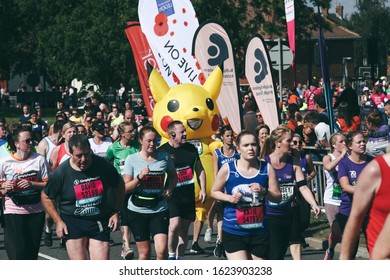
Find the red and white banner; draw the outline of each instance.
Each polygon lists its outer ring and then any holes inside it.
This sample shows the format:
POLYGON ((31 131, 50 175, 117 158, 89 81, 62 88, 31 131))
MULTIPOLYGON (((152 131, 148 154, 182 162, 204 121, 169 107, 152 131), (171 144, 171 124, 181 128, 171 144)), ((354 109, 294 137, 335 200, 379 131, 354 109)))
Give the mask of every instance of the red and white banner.
MULTIPOLYGON (((294 60, 295 60, 295 15, 294 4, 294 0, 284 0, 285 4, 285 9, 287 28, 289 46, 292 51, 294 56, 294 60)), ((294 66, 294 61, 293 62, 293 68, 294 66)))
POLYGON ((195 58, 191 55, 191 51, 193 36, 199 25, 193 6, 189 0, 139 0, 138 13, 142 31, 145 35, 151 47, 160 69, 161 74, 169 86, 181 83, 192 83, 200 85, 204 83, 205 79, 195 58))
POLYGON ((155 103, 149 87, 147 68, 147 63, 148 63, 157 69, 159 68, 151 49, 146 38, 142 32, 140 26, 139 22, 134 21, 132 22, 127 22, 127 26, 128 26, 125 30, 126 35, 132 48, 137 71, 140 84, 141 91, 148 115, 150 118, 153 114, 153 111, 155 103))
POLYGON ((218 24, 213 22, 208 22, 198 28, 194 37, 194 42, 192 50, 192 54, 196 57, 205 75, 207 78, 217 65, 223 64, 223 81, 220 94, 217 100, 217 104, 224 123, 225 124, 230 124, 234 132, 238 134, 242 130, 240 113, 238 92, 239 92, 234 60, 234 56, 230 39, 224 28, 218 24))
POLYGON ((264 45, 264 39, 259 35, 253 38, 252 38, 248 45, 246 52, 245 69, 245 73, 258 107, 263 117, 265 123, 269 126, 271 130, 275 129, 279 124, 279 116, 277 108, 277 95, 273 80, 270 64, 269 54, 264 45))

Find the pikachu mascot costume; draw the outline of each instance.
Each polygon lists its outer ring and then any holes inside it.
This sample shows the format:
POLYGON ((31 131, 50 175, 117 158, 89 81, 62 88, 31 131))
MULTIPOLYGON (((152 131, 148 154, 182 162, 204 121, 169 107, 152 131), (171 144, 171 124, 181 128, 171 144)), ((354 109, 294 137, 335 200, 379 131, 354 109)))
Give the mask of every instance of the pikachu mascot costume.
POLYGON ((213 200, 210 195, 210 191, 214 180, 212 154, 219 144, 210 137, 217 132, 219 125, 219 112, 216 103, 222 85, 223 73, 221 67, 216 67, 202 86, 187 83, 174 86, 170 88, 155 68, 149 75, 149 83, 152 95, 156 103, 153 113, 153 125, 162 137, 162 143, 169 141, 169 137, 167 133, 167 127, 173 120, 181 120, 186 128, 187 138, 187 142, 192 143, 198 150, 199 155, 206 174, 206 186, 207 200, 203 204, 198 201, 200 188, 197 182, 195 182, 196 216, 198 221, 203 222, 206 220, 208 211, 212 204, 213 200))

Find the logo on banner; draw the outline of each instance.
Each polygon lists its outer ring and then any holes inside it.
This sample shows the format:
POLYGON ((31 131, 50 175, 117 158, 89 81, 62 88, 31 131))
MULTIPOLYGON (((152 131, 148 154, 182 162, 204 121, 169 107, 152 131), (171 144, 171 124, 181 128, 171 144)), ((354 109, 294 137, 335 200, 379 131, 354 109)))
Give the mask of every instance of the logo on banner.
POLYGON ((156 0, 157 5, 159 14, 160 13, 164 13, 167 16, 169 16, 175 13, 173 5, 172 0, 156 0))
POLYGON ((254 65, 254 70, 256 74, 255 79, 256 83, 258 83, 258 84, 262 82, 268 73, 267 68, 267 63, 264 54, 261 50, 257 48, 254 53, 254 55, 257 60, 254 65))
POLYGON ((229 56, 228 48, 226 43, 222 36, 216 33, 214 33, 210 35, 209 39, 212 44, 208 49, 208 53, 211 57, 212 58, 208 59, 208 64, 211 66, 215 66, 220 64, 226 60, 229 56))

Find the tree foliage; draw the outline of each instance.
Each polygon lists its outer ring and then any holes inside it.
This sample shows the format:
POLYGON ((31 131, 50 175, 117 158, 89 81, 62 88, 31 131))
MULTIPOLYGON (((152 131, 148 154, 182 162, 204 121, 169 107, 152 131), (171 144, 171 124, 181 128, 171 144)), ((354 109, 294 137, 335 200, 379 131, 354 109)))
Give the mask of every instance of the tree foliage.
MULTIPOLYGON (((2 0, 0 6, 0 36, 2 40, 0 47, 0 75, 5 78, 12 69, 12 74, 27 73, 33 73, 45 76, 52 85, 65 85, 75 78, 79 79, 86 83, 90 82, 99 85, 105 90, 110 86, 117 86, 121 82, 128 84, 136 75, 131 49, 124 32, 127 19, 137 19, 137 11, 138 1, 134 0, 127 1, 121 0, 17 0, 2 0)), ((227 0, 212 1, 206 0, 193 0, 192 2, 199 18, 200 23, 210 20, 218 21, 227 29, 237 56, 238 71, 242 73, 244 53, 248 41, 256 34, 269 34, 277 37, 286 36, 286 26, 283 0, 249 0, 245 1, 227 0)), ((296 30, 297 38, 307 38, 310 30, 317 27, 317 19, 312 6, 329 6, 330 0, 295 0, 296 30)))
POLYGON ((390 39, 388 35, 388 28, 390 25, 390 8, 386 6, 388 0, 357 0, 356 5, 358 12, 353 13, 350 18, 351 25, 351 29, 359 33, 362 38, 360 45, 360 53, 357 54, 359 58, 365 57, 369 57, 369 63, 376 62, 372 64, 378 64, 379 70, 379 75, 385 75, 387 71, 387 54, 390 44, 390 39))

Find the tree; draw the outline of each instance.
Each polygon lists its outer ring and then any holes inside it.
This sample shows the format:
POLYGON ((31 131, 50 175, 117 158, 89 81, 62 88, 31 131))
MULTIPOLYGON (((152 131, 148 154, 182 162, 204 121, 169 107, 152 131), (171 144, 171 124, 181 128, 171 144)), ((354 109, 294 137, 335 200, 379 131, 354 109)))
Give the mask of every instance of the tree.
POLYGON ((388 35, 388 27, 390 24, 390 8, 385 6, 388 1, 384 0, 357 0, 356 5, 358 12, 353 13, 350 18, 351 25, 351 29, 357 32, 361 35, 362 39, 359 45, 360 52, 356 55, 361 59, 365 57, 368 59, 368 63, 371 64, 373 70, 375 65, 379 65, 377 71, 371 71, 374 76, 379 75, 386 75, 387 71, 387 54, 390 44, 390 39, 388 35))
MULTIPOLYGON (((198 16, 200 23, 210 19, 218 21, 227 31, 230 36, 234 50, 237 56, 236 63, 239 75, 244 74, 243 65, 245 50, 250 39, 255 35, 260 33, 264 37, 273 37, 271 36, 286 38, 286 21, 285 16, 284 1, 264 0, 255 0, 241 1, 231 0, 217 1, 195 0, 192 1, 198 16)), ((318 19, 312 6, 318 6, 329 7, 330 0, 315 1, 295 0, 296 36, 297 40, 310 38, 310 31, 317 28, 318 23, 318 19)), ((325 27, 330 28, 327 24, 325 27)))
POLYGON ((7 63, 12 69, 15 74, 34 71, 45 75, 49 81, 56 85, 65 85, 75 78, 82 80, 86 83, 94 83, 105 89, 110 86, 117 86, 121 82, 128 83, 135 70, 130 47, 124 32, 127 20, 137 18, 137 6, 129 1, 111 0, 94 1, 90 0, 79 1, 73 0, 57 0, 53 1, 45 0, 19 0, 8 2, 6 14, 8 19, 0 22, 0 27, 6 26, 7 34, 9 38, 3 46, 6 50, 7 63))

